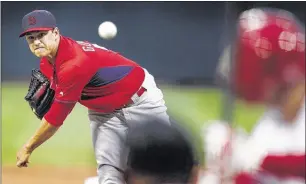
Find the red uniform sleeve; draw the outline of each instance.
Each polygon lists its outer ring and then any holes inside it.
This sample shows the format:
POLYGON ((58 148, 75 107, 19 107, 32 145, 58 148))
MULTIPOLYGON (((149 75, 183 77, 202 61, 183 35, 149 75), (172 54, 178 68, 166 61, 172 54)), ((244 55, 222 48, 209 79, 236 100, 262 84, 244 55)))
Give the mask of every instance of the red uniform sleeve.
POLYGON ((256 184, 260 182, 256 182, 255 176, 254 178, 251 174, 247 173, 243 173, 245 172, 241 173, 240 173, 234 177, 234 183, 237 184, 256 184))
POLYGON ((278 156, 270 155, 265 158, 261 166, 262 169, 269 172, 274 175, 281 177, 300 177, 305 179, 305 154, 300 154, 302 155, 290 155, 278 156))
POLYGON ((66 118, 70 113, 79 99, 81 95, 83 89, 90 79, 91 75, 85 70, 81 70, 79 66, 71 66, 68 68, 64 69, 58 73, 57 78, 57 86, 55 92, 55 98, 53 104, 48 112, 44 117, 49 123, 55 126, 61 126, 66 118))

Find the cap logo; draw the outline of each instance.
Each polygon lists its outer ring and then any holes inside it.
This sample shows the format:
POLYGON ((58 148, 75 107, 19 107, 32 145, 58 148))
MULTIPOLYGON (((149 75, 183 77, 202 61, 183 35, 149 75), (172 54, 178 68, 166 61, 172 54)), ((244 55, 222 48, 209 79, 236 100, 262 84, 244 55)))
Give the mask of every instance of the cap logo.
POLYGON ((36 18, 33 16, 29 16, 28 21, 29 25, 35 25, 36 23, 36 18))

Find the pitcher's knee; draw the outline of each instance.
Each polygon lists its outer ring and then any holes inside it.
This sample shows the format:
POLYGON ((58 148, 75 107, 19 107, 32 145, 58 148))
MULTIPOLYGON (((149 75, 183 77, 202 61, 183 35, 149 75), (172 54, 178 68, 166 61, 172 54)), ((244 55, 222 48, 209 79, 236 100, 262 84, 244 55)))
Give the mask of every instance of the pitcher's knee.
POLYGON ((124 175, 124 173, 116 168, 112 166, 108 165, 103 165, 98 169, 99 179, 99 184, 125 184, 124 175))

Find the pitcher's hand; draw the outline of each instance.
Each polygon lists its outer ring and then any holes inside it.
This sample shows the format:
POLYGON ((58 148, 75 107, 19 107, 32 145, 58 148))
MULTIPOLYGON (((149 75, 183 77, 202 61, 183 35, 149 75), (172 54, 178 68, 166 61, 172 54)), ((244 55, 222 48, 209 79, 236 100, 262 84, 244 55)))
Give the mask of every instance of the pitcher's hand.
POLYGON ((28 167, 29 159, 30 156, 32 152, 24 146, 18 151, 17 156, 17 164, 16 162, 17 167, 28 167))

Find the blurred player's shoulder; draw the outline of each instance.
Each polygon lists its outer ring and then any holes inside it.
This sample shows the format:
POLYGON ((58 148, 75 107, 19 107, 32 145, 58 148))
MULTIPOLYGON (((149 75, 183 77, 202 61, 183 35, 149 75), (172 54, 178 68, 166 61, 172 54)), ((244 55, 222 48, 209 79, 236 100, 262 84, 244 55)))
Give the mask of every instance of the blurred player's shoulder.
POLYGON ((189 139, 187 133, 188 131, 182 129, 180 126, 172 124, 168 124, 165 120, 152 117, 147 119, 143 123, 130 127, 128 141, 128 145, 130 146, 129 165, 132 180, 136 178, 143 178, 149 176, 160 182, 170 183, 175 182, 184 183, 188 180, 190 180, 193 175, 194 168, 196 165, 197 161, 192 143, 189 139))

